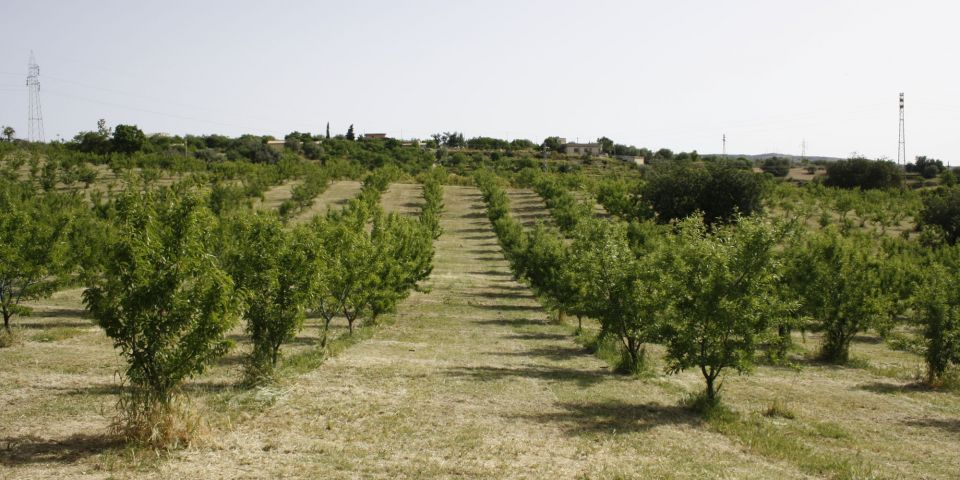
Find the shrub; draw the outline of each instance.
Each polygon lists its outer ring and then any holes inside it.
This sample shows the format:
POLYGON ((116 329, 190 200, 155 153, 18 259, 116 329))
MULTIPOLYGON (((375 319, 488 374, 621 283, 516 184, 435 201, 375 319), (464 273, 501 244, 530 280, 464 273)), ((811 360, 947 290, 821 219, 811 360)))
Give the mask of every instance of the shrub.
POLYGON ((840 160, 829 164, 826 171, 827 176, 824 182, 825 186, 833 186, 843 188, 877 189, 884 188, 898 188, 902 186, 903 180, 903 172, 894 162, 881 160, 875 161, 863 158, 852 158, 847 160, 840 160))
POLYGON ((918 220, 918 227, 935 227, 940 229, 948 243, 955 244, 960 236, 960 188, 952 187, 941 187, 932 192, 926 193, 922 199, 922 206, 918 220))
POLYGON ((765 172, 769 173, 775 177, 786 177, 789 173, 790 167, 790 163, 789 159, 776 157, 768 158, 763 161, 760 168, 765 172))
POLYGON ((763 187, 759 176, 747 170, 742 170, 727 162, 718 161, 711 163, 704 167, 688 163, 665 163, 654 168, 646 182, 641 188, 641 196, 657 214, 657 221, 663 223, 687 217, 698 211, 702 213, 706 223, 726 222, 734 218, 737 213, 744 216, 749 216, 760 209, 763 187))

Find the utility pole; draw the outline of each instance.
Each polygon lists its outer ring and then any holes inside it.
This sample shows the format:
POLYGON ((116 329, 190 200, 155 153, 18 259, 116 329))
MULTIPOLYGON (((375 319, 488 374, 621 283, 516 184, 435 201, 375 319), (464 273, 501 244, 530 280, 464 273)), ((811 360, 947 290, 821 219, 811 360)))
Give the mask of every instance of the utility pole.
POLYGON ((28 96, 28 119, 27 140, 31 142, 44 142, 45 139, 40 98, 39 67, 35 61, 33 51, 31 51, 28 66, 28 75, 26 79, 26 85, 29 89, 28 96))
POLYGON ((902 91, 899 95, 899 126, 898 149, 897 160, 899 166, 901 163, 905 166, 908 161, 905 146, 905 128, 904 105, 904 94, 902 91))

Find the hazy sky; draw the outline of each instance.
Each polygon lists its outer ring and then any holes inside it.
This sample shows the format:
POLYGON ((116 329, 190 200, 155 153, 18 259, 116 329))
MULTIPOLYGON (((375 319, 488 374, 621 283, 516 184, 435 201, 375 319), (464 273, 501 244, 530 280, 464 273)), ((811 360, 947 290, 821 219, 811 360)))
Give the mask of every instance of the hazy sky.
POLYGON ((70 138, 79 130, 92 130, 101 116, 111 125, 134 122, 147 132, 282 135, 293 130, 320 132, 329 120, 333 133, 343 133, 351 122, 358 130, 424 138, 438 131, 457 130, 468 136, 541 139, 552 134, 587 141, 602 135, 636 146, 719 153, 724 132, 730 153, 798 152, 805 139, 808 155, 897 157, 897 93, 905 91, 908 156, 923 154, 960 164, 960 4, 952 1, 529 1, 189 1, 152 2, 4 0, 0 6, 0 122, 26 135, 27 93, 24 81, 31 48, 41 69, 41 96, 47 139, 70 138))

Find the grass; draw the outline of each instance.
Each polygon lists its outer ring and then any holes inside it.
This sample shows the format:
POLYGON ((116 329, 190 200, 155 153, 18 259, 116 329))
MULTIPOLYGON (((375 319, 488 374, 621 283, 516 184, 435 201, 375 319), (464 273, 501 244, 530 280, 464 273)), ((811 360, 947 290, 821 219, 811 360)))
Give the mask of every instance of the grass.
POLYGON ((786 402, 779 398, 775 398, 763 413, 764 416, 774 418, 780 418, 792 420, 796 418, 796 414, 787 406, 786 402))
POLYGON ((37 333, 32 334, 29 338, 30 341, 46 343, 62 341, 84 334, 87 330, 76 327, 50 327, 52 328, 44 329, 37 333))

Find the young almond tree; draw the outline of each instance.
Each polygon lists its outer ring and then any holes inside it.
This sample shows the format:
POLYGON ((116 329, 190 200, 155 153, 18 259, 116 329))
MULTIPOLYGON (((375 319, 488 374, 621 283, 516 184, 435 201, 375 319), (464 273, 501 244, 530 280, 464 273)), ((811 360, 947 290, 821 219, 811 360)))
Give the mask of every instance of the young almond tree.
POLYGON ((14 315, 27 315, 31 310, 21 302, 47 297, 57 289, 68 269, 68 262, 65 254, 68 219, 54 194, 38 194, 30 183, 0 179, 0 260, 0 310, 2 314, 4 331, 9 335, 11 331, 11 320, 14 315))
POLYGON ((622 347, 623 357, 618 369, 627 373, 636 373, 642 370, 645 364, 645 344, 657 340, 659 318, 666 310, 665 297, 657 279, 659 274, 646 257, 638 258, 630 248, 624 224, 592 220, 581 223, 571 248, 570 263, 575 265, 580 277, 584 305, 583 312, 601 322, 602 335, 610 335, 618 339, 622 347))
POLYGON ((377 251, 376 275, 379 280, 379 288, 373 289, 369 301, 372 319, 376 320, 379 315, 394 311, 397 304, 403 299, 407 297, 412 289, 416 288, 418 283, 427 278, 432 271, 433 247, 433 232, 431 227, 411 218, 391 214, 384 217, 380 216, 376 217, 371 237, 377 251))
POLYGON ((915 307, 922 325, 926 347, 925 358, 927 365, 927 384, 935 386, 941 383, 944 374, 951 365, 960 365, 960 292, 955 285, 957 274, 957 247, 951 247, 951 261, 934 263, 927 270, 927 274, 915 300, 915 307))
POLYGON ((817 322, 817 328, 823 332, 823 342, 820 355, 823 360, 842 364, 848 360, 850 343, 856 335, 883 320, 890 309, 890 296, 886 294, 881 283, 883 276, 882 266, 871 243, 855 237, 846 237, 833 230, 824 230, 807 236, 801 248, 803 260, 796 265, 803 270, 798 276, 805 279, 793 286, 800 295, 801 310, 817 322))
POLYGON ((127 362, 124 378, 129 385, 119 404, 118 430, 130 439, 157 445, 168 445, 189 440, 190 432, 181 430, 181 422, 169 421, 179 415, 175 399, 183 380, 203 372, 210 361, 225 354, 231 345, 224 335, 236 322, 241 310, 241 301, 235 293, 232 279, 220 266, 215 249, 217 221, 198 196, 169 189, 122 193, 116 204, 117 235, 110 244, 102 273, 84 293, 84 300, 89 310, 127 362))
POLYGON ((317 271, 317 291, 313 306, 315 311, 322 316, 324 321, 321 327, 321 345, 326 346, 330 324, 334 318, 341 315, 346 317, 351 334, 356 319, 367 311, 369 290, 377 287, 378 280, 375 274, 375 263, 376 253, 363 224, 352 221, 350 217, 334 217, 323 220, 315 220, 311 225, 319 237, 322 247, 318 262, 322 265, 317 271))
POLYGON ((246 384, 253 385, 269 381, 279 359, 281 345, 291 340, 302 329, 305 308, 314 296, 314 282, 318 279, 317 270, 320 266, 317 244, 310 228, 298 227, 288 233, 276 215, 243 213, 226 219, 223 237, 227 244, 224 263, 235 284, 235 288, 244 296, 246 305, 244 316, 253 345, 246 367, 246 384))
POLYGON ((775 295, 777 267, 772 254, 780 236, 776 230, 757 218, 741 218, 737 222, 708 231, 699 217, 690 217, 679 223, 677 236, 658 249, 658 267, 664 274, 662 288, 674 296, 663 330, 670 372, 678 372, 692 367, 700 369, 706 383, 705 398, 708 404, 715 404, 721 385, 718 380, 725 369, 747 372, 751 367, 758 339, 767 328, 769 320, 783 314, 783 305, 775 295))

